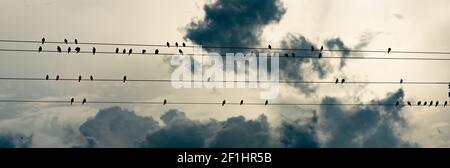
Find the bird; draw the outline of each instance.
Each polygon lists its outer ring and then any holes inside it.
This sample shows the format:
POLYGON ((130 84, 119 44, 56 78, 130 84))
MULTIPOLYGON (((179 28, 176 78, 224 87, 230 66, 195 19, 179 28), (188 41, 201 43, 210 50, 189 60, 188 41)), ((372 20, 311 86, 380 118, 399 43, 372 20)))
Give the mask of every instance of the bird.
POLYGON ((78 40, 77 39, 74 40, 76 45, 77 43, 78 45, 78 40))
POLYGON ((159 54, 159 50, 157 48, 155 51, 155 54, 159 54))
POLYGON ((142 51, 142 54, 145 54, 146 52, 146 50, 144 48, 142 51))
POLYGON ((76 53, 79 53, 80 51, 80 47, 76 47, 75 49, 76 53))
POLYGON ((321 53, 323 50, 323 46, 321 46, 320 51, 321 53))
POLYGON ((185 47, 186 47, 186 45, 183 41, 182 46, 185 47))
POLYGON ((322 53, 319 53, 319 58, 318 56, 319 60, 322 56, 322 53))
POLYGON ((410 101, 407 102, 407 103, 410 107, 412 105, 410 101))
POLYGON ((78 82, 80 82, 82 78, 81 75, 78 77, 78 82))
POLYGON ((339 81, 338 77, 335 82, 336 85, 339 81))
POLYGON ((272 49, 271 45, 268 45, 268 49, 271 50, 272 49))
POLYGON ((58 80, 59 80, 59 75, 57 75, 55 79, 58 80))
POLYGON ((71 51, 71 47, 68 47, 68 48, 67 52, 70 53, 71 51))
POLYGON ((226 102, 225 99, 224 101, 223 99, 222 106, 224 106, 226 102))
POLYGON ((96 52, 96 48, 94 46, 92 49, 92 50, 94 56, 96 52))
POLYGON ((71 104, 70 102, 71 106, 74 102, 74 98, 71 98, 71 104))
POLYGON ((399 106, 399 101, 397 101, 396 104, 396 106, 399 106))
POLYGON ((180 49, 179 48, 179 52, 182 56, 183 55, 183 51, 180 49))
POLYGON ((342 79, 341 82, 342 85, 345 81, 345 79, 342 79))
POLYGON ((444 107, 446 107, 448 102, 446 100, 444 103, 444 107))
POLYGON ((170 48, 170 46, 169 42, 166 42, 166 46, 170 48))
POLYGON ((268 100, 266 100, 265 103, 265 105, 268 105, 268 100))
POLYGON ((92 82, 93 80, 93 76, 91 74, 90 79, 92 82))
POLYGON ((418 101, 417 105, 420 106, 421 105, 421 101, 418 101))
POLYGON ((125 84, 126 78, 126 76, 123 77, 123 81, 125 84))
POLYGON ((176 41, 175 46, 178 47, 178 42, 177 43, 176 41))
POLYGON ((403 83, 403 79, 401 79, 400 82, 401 85, 403 83))
POLYGON ((66 39, 64 39, 64 43, 67 44, 68 44, 68 40, 66 39))
POLYGON ((61 52, 61 50, 60 46, 57 46, 57 51, 60 52, 61 52))
POLYGON ((439 105, 439 101, 436 101, 435 107, 437 107, 439 105))
POLYGON ((434 105, 433 104, 433 101, 430 101, 429 107, 430 106, 434 105))
POLYGON ((45 38, 42 38, 41 43, 44 44, 45 42, 45 38))
POLYGON ((42 53, 42 47, 41 45, 38 49, 39 54, 41 51, 42 53))
POLYGON ((126 53, 126 49, 123 49, 122 54, 125 54, 126 53))
POLYGON ((426 106, 427 104, 426 100, 423 105, 426 106))
POLYGON ((288 53, 285 53, 284 56, 287 57, 289 56, 288 53))
POLYGON ((168 100, 164 99, 163 105, 166 105, 167 101, 168 100))
POLYGON ((49 80, 49 75, 46 75, 46 80, 49 80))
POLYGON ((243 100, 241 100, 240 103, 241 106, 243 104, 243 100))
POLYGON ((119 48, 116 48, 115 53, 116 51, 116 55, 119 51, 119 48))
POLYGON ((311 50, 313 53, 314 49, 314 46, 311 46, 311 50))
POLYGON ((130 55, 132 53, 132 49, 129 49, 128 55, 130 55))
POLYGON ((388 55, 391 51, 391 48, 388 48, 388 55))
POLYGON ((82 104, 85 104, 86 102, 86 98, 84 98, 82 102, 82 104))
POLYGON ((295 53, 290 54, 293 56, 291 57, 295 57, 295 53))

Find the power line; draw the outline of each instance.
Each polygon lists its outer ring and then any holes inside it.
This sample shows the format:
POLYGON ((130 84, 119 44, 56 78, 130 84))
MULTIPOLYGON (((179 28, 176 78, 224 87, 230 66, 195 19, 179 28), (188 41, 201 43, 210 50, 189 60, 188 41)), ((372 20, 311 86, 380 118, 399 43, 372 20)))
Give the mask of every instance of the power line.
MULTIPOLYGON (((277 56, 266 55, 258 57, 277 57, 281 58, 304 59, 355 59, 362 60, 366 59, 371 60, 411 60, 434 61, 450 61, 450 58, 440 58, 418 57, 381 57, 353 56, 349 57, 329 56, 320 56, 322 57, 314 56, 285 56, 281 55, 277 56)), ((95 54, 103 54, 126 55, 139 55, 162 56, 173 56, 178 54, 176 53, 157 53, 159 54, 151 53, 144 53, 136 52, 129 54, 127 53, 125 54, 113 52, 108 52, 96 51, 95 54)), ((200 56, 205 57, 216 56, 229 57, 225 54, 216 54, 204 53, 200 54, 192 53, 184 53, 181 55, 190 56, 200 56)), ((1 49, 0 47, 0 51, 7 52, 31 52, 38 53, 38 50, 18 49, 1 49)), ((42 53, 58 53, 58 51, 54 50, 43 50, 42 53)), ((80 51, 78 54, 92 54, 92 51, 80 51)), ((67 54, 67 52, 62 51, 61 55, 62 54, 67 54)), ((71 54, 77 54, 77 53, 72 51, 71 54)))
MULTIPOLYGON (((153 83, 162 82, 166 82, 189 83, 247 83, 275 83, 298 84, 342 84, 341 82, 336 83, 335 81, 311 81, 289 80, 230 80, 220 80, 216 81, 212 80, 208 81, 200 80, 183 80, 161 79, 127 79, 125 82, 155 82, 153 83)), ((383 85, 383 84, 387 85, 391 84, 402 85, 445 85, 450 84, 450 81, 402 81, 402 84, 398 81, 345 81, 343 84, 379 84, 383 85)), ((99 78, 91 79, 87 78, 83 79, 73 78, 59 78, 58 81, 77 81, 100 82, 124 82, 124 79, 106 78, 99 78)), ((50 79, 35 77, 0 77, 0 80, 33 81, 55 81, 55 78, 48 78, 50 79)))
MULTIPOLYGON (((148 47, 167 47, 166 45, 158 44, 149 44, 127 43, 119 43, 97 42, 78 42, 77 45, 93 45, 116 46, 125 46, 148 47)), ((227 49, 256 50, 270 50, 266 47, 259 47, 237 46, 220 46, 206 45, 202 45, 202 48, 219 49, 227 49)), ((393 50, 389 52, 393 54, 395 53, 400 54, 433 54, 446 55, 450 55, 450 51, 397 51, 393 50)), ((387 50, 365 50, 343 49, 334 50, 332 49, 325 49, 321 51, 332 52, 346 52, 369 53, 387 53, 387 50)), ((11 43, 28 43, 41 44, 43 41, 31 40, 18 40, 0 39, 0 42, 11 43)), ((271 48, 271 50, 281 50, 302 51, 311 51, 311 48, 271 48)), ((44 43, 57 44, 66 44, 65 42, 61 41, 47 41, 44 43)), ((187 45, 186 48, 191 48, 196 47, 196 45, 187 45)), ((67 44, 75 44, 75 42, 68 42, 67 44)), ((320 50, 315 50, 318 51, 320 50)))
MULTIPOLYGON (((404 103, 399 104, 393 103, 275 103, 255 102, 245 102, 241 104, 240 102, 225 102, 227 103, 219 102, 192 102, 178 101, 180 102, 173 101, 175 102, 168 101, 164 104, 164 101, 87 101, 83 103, 83 101, 73 101, 72 103, 78 104, 82 103, 85 104, 131 104, 152 105, 220 105, 225 106, 229 105, 238 106, 428 106, 426 105, 420 105, 414 104, 408 105, 404 103)), ((0 101, 0 103, 52 103, 65 104, 69 104, 72 102, 69 100, 35 100, 13 99, 8 100, 4 99, 0 101)), ((447 105, 441 104, 440 106, 445 107, 447 105)), ((436 107, 434 104, 430 106, 436 107)))

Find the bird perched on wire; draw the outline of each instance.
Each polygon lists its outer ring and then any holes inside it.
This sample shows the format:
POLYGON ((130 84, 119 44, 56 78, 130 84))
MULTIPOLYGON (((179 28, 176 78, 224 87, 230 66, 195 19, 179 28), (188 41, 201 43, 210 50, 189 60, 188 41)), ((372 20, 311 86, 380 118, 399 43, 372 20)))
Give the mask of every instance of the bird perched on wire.
POLYGON ((335 82, 336 85, 339 81, 338 77, 335 82))
POLYGON ((157 54, 159 54, 159 50, 157 48, 154 53, 157 54))
POLYGON ((75 44, 78 44, 78 40, 76 39, 74 40, 75 44))
POLYGON ((180 49, 179 48, 179 52, 182 56, 183 55, 183 51, 180 49))
POLYGON ((126 78, 126 76, 123 77, 123 81, 125 84, 126 78))
POLYGON ((68 48, 67 52, 70 53, 71 51, 71 47, 68 47, 68 48))
POLYGON ((166 105, 167 101, 168 100, 164 99, 163 104, 164 105, 166 105))
POLYGON ((115 52, 116 52, 117 55, 119 51, 119 48, 116 48, 115 52))
POLYGON ((84 98, 82 102, 82 105, 86 103, 86 98, 84 98))
POLYGON ((394 105, 399 106, 400 105, 399 101, 396 101, 396 104, 394 105))
POLYGON ((64 39, 64 43, 67 45, 68 44, 68 40, 66 39, 64 39))
POLYGON ((170 48, 170 46, 169 42, 166 42, 166 46, 170 48))
POLYGON ((90 79, 92 82, 93 80, 93 76, 91 74, 90 79))
POLYGON ((222 106, 224 106, 226 102, 225 99, 224 101, 223 99, 222 106))
POLYGON ((41 43, 42 44, 46 43, 45 42, 45 38, 42 38, 41 43))
POLYGON ((433 105, 433 101, 430 101, 429 106, 429 107, 433 105))
POLYGON ((75 49, 76 53, 79 53, 81 49, 79 48, 81 47, 76 47, 75 49))
POLYGON ((439 101, 436 101, 435 107, 437 107, 439 103, 439 101))
POLYGON ((96 52, 96 48, 94 46, 92 49, 92 50, 94 56, 96 52))
POLYGON ((323 50, 323 46, 321 46, 320 51, 321 53, 323 50))
POLYGON ((318 56, 319 60, 322 56, 322 53, 319 53, 319 58, 318 56))
POLYGON ((291 57, 295 57, 295 53, 290 54, 293 56, 291 57))
POLYGON ((265 105, 268 105, 268 100, 266 100, 265 103, 265 105))
POLYGON ((410 106, 412 106, 411 102, 409 101, 406 103, 410 106))
POLYGON ((444 107, 446 107, 448 102, 446 100, 444 103, 444 107))
POLYGON ((129 49, 128 55, 131 55, 132 53, 132 49, 129 49))
POLYGON ((145 54, 146 52, 146 50, 144 48, 142 51, 142 54, 145 54))
POLYGON ((391 48, 388 48, 388 55, 391 51, 391 48))
POLYGON ((78 78, 78 82, 80 82, 82 78, 81 74, 78 78))
POLYGON ((175 46, 178 47, 178 42, 177 43, 176 41, 175 46))
POLYGON ((125 54, 126 53, 126 49, 123 49, 122 54, 125 54))
POLYGON ((311 46, 311 51, 314 52, 315 48, 314 50, 314 46, 311 46))
POLYGON ((186 45, 183 41, 182 46, 185 47, 186 47, 186 45))
POLYGON ((70 104, 71 106, 74 102, 74 98, 71 98, 70 104))
POLYGON ((426 106, 427 105, 427 101, 426 100, 423 104, 423 106, 426 106))
POLYGON ((287 57, 289 56, 288 53, 285 53, 284 56, 287 57))
POLYGON ((243 100, 241 100, 240 103, 241 106, 243 104, 243 100))
POLYGON ((48 80, 49 80, 49 75, 47 74, 45 79, 48 80))
POLYGON ((271 45, 268 45, 268 49, 271 50, 272 49, 271 45))
POLYGON ((420 106, 421 105, 421 101, 418 101, 417 105, 420 106))
POLYGON ((342 79, 341 82, 342 85, 345 81, 345 79, 342 79))
POLYGON ((59 46, 57 46, 57 50, 60 54, 61 52, 61 47, 59 46))
POLYGON ((39 54, 41 51, 42 53, 42 47, 41 45, 38 49, 39 54))
POLYGON ((403 79, 401 79, 400 82, 401 85, 403 83, 403 79))
POLYGON ((59 80, 59 75, 57 75, 55 79, 56 81, 59 80))

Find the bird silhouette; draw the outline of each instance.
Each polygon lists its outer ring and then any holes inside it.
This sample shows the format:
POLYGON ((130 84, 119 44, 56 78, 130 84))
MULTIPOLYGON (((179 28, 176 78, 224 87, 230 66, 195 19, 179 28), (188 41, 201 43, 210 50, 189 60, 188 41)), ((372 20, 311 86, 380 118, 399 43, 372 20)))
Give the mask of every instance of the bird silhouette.
POLYGON ((80 82, 82 78, 81 74, 78 78, 78 82, 80 82))
POLYGON ((157 48, 155 51, 155 54, 159 54, 159 50, 157 48))
POLYGON ((78 40, 77 39, 74 40, 76 45, 77 43, 78 45, 78 40))
POLYGON ((142 51, 142 54, 145 54, 146 52, 146 50, 144 48, 142 51))
POLYGON ((295 53, 290 54, 293 56, 291 57, 295 57, 295 53))
POLYGON ((91 74, 90 79, 92 82, 93 80, 93 76, 91 74))
POLYGON ((128 55, 130 55, 132 53, 132 49, 129 49, 128 55))
POLYGON ((46 75, 46 80, 49 80, 49 75, 46 75))
POLYGON ((222 106, 224 106, 226 102, 225 99, 224 101, 223 99, 222 106))
POLYGON ((323 50, 323 46, 321 46, 320 51, 321 53, 323 50))
POLYGON ((42 38, 41 43, 44 44, 45 42, 45 38, 42 38))
POLYGON ((268 100, 266 100, 265 103, 265 105, 268 105, 268 100))
POLYGON ((417 105, 420 106, 421 105, 421 101, 418 101, 417 105))
POLYGON ((74 102, 74 98, 71 98, 71 104, 70 102, 71 106, 74 102))
POLYGON ((126 53, 126 49, 123 49, 122 54, 125 54, 126 53))
POLYGON ((126 76, 123 77, 123 81, 125 84, 126 78, 126 76))
POLYGON ((341 82, 342 85, 345 81, 345 79, 342 79, 341 82))
POLYGON ((58 80, 59 80, 59 75, 57 75, 55 79, 58 80))
POLYGON ((67 52, 70 53, 71 51, 71 47, 68 47, 68 48, 67 52))
POLYGON ((271 50, 272 49, 271 45, 268 45, 268 49, 271 50))
POLYGON ((64 43, 67 44, 68 44, 68 40, 66 39, 64 39, 64 43))
POLYGON ((76 47, 75 49, 76 53, 79 53, 80 51, 80 47, 76 47))
POLYGON ((115 52, 116 52, 117 55, 119 51, 119 48, 116 48, 115 52))
POLYGON ((176 41, 175 46, 178 47, 178 42, 177 43, 176 41))
POLYGON ((164 99, 163 105, 166 105, 167 101, 168 100, 164 99))
POLYGON ((61 53, 61 49, 60 46, 57 46, 57 50, 60 54, 61 53))
POLYGON ((288 53, 285 53, 284 56, 287 57, 289 56, 288 53))
POLYGON ((403 79, 401 79, 400 82, 401 85, 403 83, 403 79))
POLYGON ((429 106, 432 106, 433 105, 433 101, 430 101, 429 106))
POLYGON ((182 46, 185 47, 186 47, 186 45, 183 41, 182 46))
POLYGON ((170 48, 170 46, 169 42, 166 42, 166 46, 170 48))
POLYGON ((336 85, 339 81, 338 77, 335 82, 336 85))
POLYGON ((439 101, 436 101, 435 107, 437 107, 439 105, 439 101))
POLYGON ((423 105, 426 106, 427 105, 427 101, 425 101, 423 105))
POLYGON ((38 49, 39 54, 41 51, 42 53, 42 47, 41 45, 38 49))
POLYGON ((318 56, 319 60, 322 56, 322 53, 319 53, 319 58, 318 56))
POLYGON ((94 46, 92 49, 92 50, 94 56, 96 52, 96 48, 94 46))
POLYGON ((406 103, 410 106, 412 106, 411 102, 409 101, 406 103))
POLYGON ((180 49, 179 48, 179 52, 182 56, 183 55, 183 51, 180 49))
POLYGON ((396 101, 396 106, 399 106, 400 102, 399 104, 399 101, 396 101))
POLYGON ((241 100, 240 103, 241 106, 243 104, 243 100, 241 100))
POLYGON ((86 98, 84 98, 82 102, 82 105, 86 103, 86 98))
POLYGON ((388 55, 391 51, 391 48, 388 48, 388 55))
POLYGON ((446 100, 444 103, 444 107, 446 107, 448 102, 446 100))

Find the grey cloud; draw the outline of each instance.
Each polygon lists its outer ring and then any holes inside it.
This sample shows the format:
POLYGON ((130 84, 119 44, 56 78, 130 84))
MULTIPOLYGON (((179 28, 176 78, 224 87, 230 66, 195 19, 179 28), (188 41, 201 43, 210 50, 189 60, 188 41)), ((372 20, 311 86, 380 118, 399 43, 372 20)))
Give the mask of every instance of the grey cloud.
POLYGON ((34 136, 27 136, 23 134, 19 133, 3 132, 4 133, 0 133, 0 148, 28 148, 32 146, 32 137, 34 136))
MULTIPOLYGON (((345 45, 343 41, 339 38, 333 38, 335 39, 330 39, 326 41, 325 42, 326 47, 329 49, 337 49, 341 51, 341 57, 348 57, 350 54, 350 48, 345 45)), ((341 68, 345 66, 345 59, 341 59, 340 65, 340 69, 341 68)))

